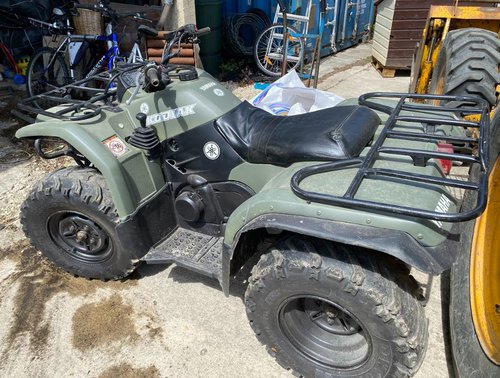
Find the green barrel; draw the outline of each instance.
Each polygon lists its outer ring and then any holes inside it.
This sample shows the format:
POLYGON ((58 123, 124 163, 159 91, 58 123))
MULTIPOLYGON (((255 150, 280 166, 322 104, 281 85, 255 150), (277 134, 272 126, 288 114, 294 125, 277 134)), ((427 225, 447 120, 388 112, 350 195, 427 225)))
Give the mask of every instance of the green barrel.
POLYGON ((221 62, 222 32, 222 8, 223 2, 219 0, 195 0, 197 26, 198 28, 209 27, 211 28, 211 33, 200 38, 200 56, 205 70, 214 76, 218 75, 221 62))

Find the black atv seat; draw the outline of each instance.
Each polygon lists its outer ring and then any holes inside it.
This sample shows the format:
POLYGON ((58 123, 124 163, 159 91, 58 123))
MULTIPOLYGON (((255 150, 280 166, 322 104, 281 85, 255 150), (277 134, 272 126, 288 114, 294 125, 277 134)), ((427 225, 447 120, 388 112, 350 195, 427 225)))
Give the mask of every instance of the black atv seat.
POLYGON ((247 162, 258 164, 269 164, 286 166, 295 162, 308 161, 318 161, 338 159, 348 159, 357 157, 372 138, 380 122, 378 115, 372 110, 364 106, 339 106, 299 115, 285 117, 273 115, 246 102, 242 103, 215 121, 216 128, 239 155, 247 162))

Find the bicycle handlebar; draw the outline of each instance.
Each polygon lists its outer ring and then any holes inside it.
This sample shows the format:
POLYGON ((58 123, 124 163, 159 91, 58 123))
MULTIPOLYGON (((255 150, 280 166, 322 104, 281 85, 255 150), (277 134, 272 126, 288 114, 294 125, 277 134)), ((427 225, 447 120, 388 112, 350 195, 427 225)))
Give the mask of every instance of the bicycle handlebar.
POLYGON ((74 4, 76 9, 85 9, 94 11, 99 12, 103 15, 109 17, 114 21, 118 20, 119 18, 134 17, 134 19, 145 21, 152 23, 152 20, 146 18, 144 12, 128 12, 118 13, 113 9, 109 7, 109 1, 105 1, 101 0, 98 4, 74 4))
POLYGON ((74 8, 79 9, 86 9, 88 10, 99 11, 99 6, 96 4, 74 4, 74 8))
POLYGON ((28 21, 31 25, 39 27, 43 27, 47 28, 49 32, 64 32, 71 31, 74 29, 73 28, 63 24, 64 23, 58 22, 51 23, 28 17, 28 21))

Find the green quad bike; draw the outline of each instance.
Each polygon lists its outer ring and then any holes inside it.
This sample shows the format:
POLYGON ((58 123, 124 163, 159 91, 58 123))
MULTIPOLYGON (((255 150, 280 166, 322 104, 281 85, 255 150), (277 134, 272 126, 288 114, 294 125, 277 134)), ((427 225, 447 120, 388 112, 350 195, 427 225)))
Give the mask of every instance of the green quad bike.
POLYGON ((196 43, 200 33, 190 24, 172 33, 163 64, 144 63, 118 67, 111 76, 97 76, 91 79, 104 82, 99 90, 76 83, 24 100, 18 108, 38 113, 36 122, 17 131, 17 138, 34 138, 37 153, 47 159, 70 155, 78 165, 53 172, 37 184, 21 207, 21 223, 32 244, 60 267, 77 276, 106 280, 127 277, 140 263, 157 264, 173 263, 219 280, 225 295, 229 294, 230 280, 247 262, 260 258, 252 269, 245 295, 246 311, 255 334, 282 366, 306 377, 412 376, 422 363, 428 342, 427 325, 418 284, 409 274, 411 267, 434 276, 450 268, 461 246, 461 228, 482 213, 486 205, 490 155, 488 103, 475 97, 377 93, 367 94, 330 108, 303 115, 278 117, 240 101, 205 72, 191 67, 168 65, 173 45, 189 40, 196 43), (469 165, 474 173, 469 181, 450 178, 442 170, 447 160, 469 165), (52 137, 64 141, 66 148, 56 151, 44 149, 44 141, 52 137), (41 95, 59 105, 45 111, 35 106, 41 95), (74 88, 90 93, 86 101, 69 98, 74 88), (463 120, 462 114, 481 114, 479 122, 463 120), (452 152, 439 149, 443 141, 458 147, 452 152), (466 192, 466 202, 451 193, 466 192))

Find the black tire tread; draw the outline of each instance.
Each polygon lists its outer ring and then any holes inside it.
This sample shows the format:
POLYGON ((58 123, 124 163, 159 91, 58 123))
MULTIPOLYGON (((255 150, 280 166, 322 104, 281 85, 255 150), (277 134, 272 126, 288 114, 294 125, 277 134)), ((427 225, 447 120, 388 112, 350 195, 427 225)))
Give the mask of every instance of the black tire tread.
MULTIPOLYGON (((449 309, 451 346, 456 378, 495 378, 500 376, 500 367, 492 362, 483 351, 477 336, 472 318, 470 299, 470 264, 475 222, 471 221, 461 224, 460 234, 464 236, 461 239, 457 257, 451 269, 450 280, 450 304, 449 309)), ((467 191, 464 197, 463 207, 467 211, 473 207, 478 195, 467 191)), ((493 130, 500 130, 500 118, 495 114, 492 122, 493 130)), ((471 172, 472 180, 477 179, 479 167, 475 167, 471 172)), ((500 150, 498 144, 494 150, 495 161, 500 150)))
POLYGON ((435 94, 438 78, 436 73, 439 71, 438 66, 446 63, 443 94, 454 95, 476 95, 488 101, 491 106, 497 104, 496 87, 500 80, 498 69, 500 62, 500 41, 496 33, 487 30, 476 28, 467 28, 450 31, 447 35, 441 48, 431 82, 430 91, 435 94))
POLYGON ((291 237, 276 247, 269 253, 262 255, 259 262, 252 269, 245 297, 248 319, 260 342, 266 346, 269 352, 283 368, 292 369, 291 363, 282 356, 269 349, 266 338, 263 336, 255 319, 255 304, 252 297, 266 286, 266 281, 277 278, 286 281, 292 271, 302 271, 311 279, 319 280, 321 276, 326 276, 328 280, 342 281, 343 289, 355 296, 360 293, 371 301, 374 314, 395 328, 398 335, 392 342, 401 357, 399 362, 395 364, 390 375, 398 377, 411 377, 421 365, 427 346, 427 322, 423 308, 416 299, 419 293, 419 288, 415 280, 409 279, 406 274, 394 274, 385 260, 375 259, 365 256, 366 251, 353 252, 355 247, 336 245, 332 249, 332 243, 322 240, 291 237), (294 254, 282 254, 281 249, 295 252, 306 251, 308 253, 294 254), (320 255, 319 250, 328 251, 328 255, 320 255))
MULTIPOLYGON (((43 253, 43 250, 37 240, 31 237, 30 226, 30 209, 40 201, 49 201, 55 197, 62 196, 68 198, 73 197, 77 197, 84 203, 95 208, 113 223, 118 223, 119 218, 118 213, 111 198, 111 194, 106 185, 105 179, 99 172, 92 168, 84 168, 74 167, 64 168, 54 171, 38 182, 27 198, 21 206, 20 219, 23 231, 32 245, 43 253)), ((111 277, 102 278, 100 277, 86 277, 107 280, 118 280, 127 276, 132 273, 140 262, 138 259, 133 259, 129 267, 111 277)), ((86 276, 83 274, 79 274, 65 269, 68 273, 79 276, 86 276)))

